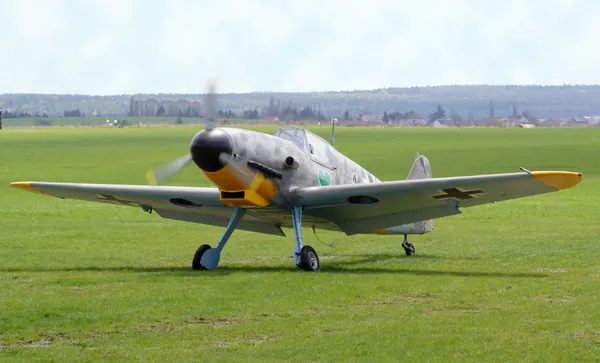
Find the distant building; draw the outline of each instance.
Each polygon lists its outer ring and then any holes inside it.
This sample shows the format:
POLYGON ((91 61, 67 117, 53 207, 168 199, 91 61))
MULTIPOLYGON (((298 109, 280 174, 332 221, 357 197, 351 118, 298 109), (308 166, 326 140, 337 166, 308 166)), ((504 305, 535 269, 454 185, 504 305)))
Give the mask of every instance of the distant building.
POLYGON ((505 127, 517 127, 521 124, 524 124, 528 122, 526 118, 521 115, 514 115, 516 116, 511 116, 506 119, 505 122, 505 127))
POLYGON ((436 128, 447 128, 451 126, 444 124, 441 123, 437 120, 432 123, 431 127, 436 128))
POLYGON ((449 126, 454 125, 454 121, 449 117, 445 117, 443 118, 439 118, 434 121, 435 122, 437 122, 442 125, 446 125, 449 126))
POLYGON ((405 114, 395 118, 396 119, 390 119, 390 124, 404 126, 425 126, 427 123, 427 121, 421 117, 421 116, 414 112, 409 112, 405 114))
POLYGON ((566 123, 565 126, 570 127, 583 127, 588 125, 588 121, 582 118, 571 118, 573 119, 569 119, 566 123))

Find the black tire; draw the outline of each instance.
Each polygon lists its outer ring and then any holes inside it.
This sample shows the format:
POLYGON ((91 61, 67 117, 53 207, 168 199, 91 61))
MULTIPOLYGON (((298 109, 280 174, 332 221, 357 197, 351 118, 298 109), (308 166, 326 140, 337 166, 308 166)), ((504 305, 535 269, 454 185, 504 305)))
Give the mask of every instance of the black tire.
POLYGON ((407 256, 410 256, 415 255, 416 251, 416 250, 413 244, 412 243, 408 243, 405 245, 403 245, 403 247, 407 256))
POLYGON ((300 268, 307 271, 313 271, 315 272, 320 271, 320 261, 318 256, 316 252, 312 247, 307 245, 301 249, 300 258, 300 268))
POLYGON ((207 244, 203 244, 205 245, 200 246, 195 253, 192 262, 192 268, 195 270, 203 270, 207 269, 205 267, 201 265, 201 259, 204 253, 211 248, 211 246, 207 244))

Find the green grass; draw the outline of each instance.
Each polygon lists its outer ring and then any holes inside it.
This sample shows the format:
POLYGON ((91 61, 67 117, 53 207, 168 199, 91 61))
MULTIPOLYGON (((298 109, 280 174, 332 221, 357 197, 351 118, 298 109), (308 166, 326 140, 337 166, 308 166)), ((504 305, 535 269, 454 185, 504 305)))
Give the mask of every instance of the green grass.
MULTIPOLYGON (((518 171, 519 166, 534 170, 570 170, 584 173, 583 184, 560 192, 463 210, 464 214, 434 221, 434 233, 412 237, 418 255, 406 258, 401 247, 401 236, 347 236, 330 232, 316 232, 329 247, 317 241, 310 230, 305 230, 306 243, 316 248, 323 262, 320 274, 298 271, 292 262, 293 239, 236 231, 225 249, 217 271, 191 271, 191 255, 200 244, 216 242, 224 229, 162 219, 134 208, 46 197, 8 188, 9 182, 30 180, 110 183, 144 183, 145 171, 185 153, 196 128, 145 128, 137 129, 94 129, 6 130, 0 131, 0 361, 367 361, 595 361, 600 355, 599 236, 600 129, 337 129, 336 147, 384 180, 404 179, 417 151, 429 156, 435 177, 518 171)), ((189 166, 169 183, 175 185, 210 185, 200 172, 189 166)), ((326 138, 328 127, 313 129, 326 138)))

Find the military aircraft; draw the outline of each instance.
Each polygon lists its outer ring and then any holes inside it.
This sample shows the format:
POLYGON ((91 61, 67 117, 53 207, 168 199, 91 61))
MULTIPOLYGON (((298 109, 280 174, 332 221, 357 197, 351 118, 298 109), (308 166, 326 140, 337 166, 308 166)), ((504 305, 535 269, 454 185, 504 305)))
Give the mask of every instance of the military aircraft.
POLYGON ((282 227, 292 228, 295 238, 294 261, 301 270, 319 271, 322 265, 314 248, 303 243, 302 226, 343 232, 347 235, 368 234, 404 235, 402 246, 408 256, 416 254, 414 245, 408 242, 408 235, 432 232, 432 219, 459 214, 462 208, 551 192, 574 186, 582 180, 582 173, 558 171, 531 171, 521 168, 522 172, 468 176, 433 178, 429 160, 418 153, 406 180, 382 181, 334 148, 335 121, 330 142, 303 128, 280 128, 273 135, 244 129, 215 127, 216 95, 212 83, 206 95, 207 126, 191 139, 189 153, 149 174, 152 185, 127 185, 38 182, 14 182, 10 186, 61 198, 69 198, 137 207, 149 213, 155 212, 164 218, 223 227, 225 231, 215 247, 203 243, 192 257, 192 268, 196 270, 215 269, 219 262, 221 252, 235 229, 285 236, 282 227), (216 187, 158 186, 192 161, 216 187))

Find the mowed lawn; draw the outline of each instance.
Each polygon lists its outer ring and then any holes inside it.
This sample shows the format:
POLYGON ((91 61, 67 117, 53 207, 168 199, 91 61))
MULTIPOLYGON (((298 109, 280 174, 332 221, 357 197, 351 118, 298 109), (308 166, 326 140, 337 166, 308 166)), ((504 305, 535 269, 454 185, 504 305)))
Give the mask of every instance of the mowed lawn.
MULTIPOLYGON (((354 236, 316 231, 320 242, 307 227, 304 242, 313 246, 321 256, 322 272, 310 273, 297 270, 291 258, 294 244, 291 230, 285 239, 236 230, 222 255, 220 267, 214 271, 191 271, 192 254, 201 243, 215 244, 224 228, 166 220, 135 208, 53 198, 8 188, 14 180, 144 184, 146 171, 186 153, 197 128, 176 128, 0 130, 0 361, 441 361, 594 361, 600 358, 600 129, 336 129, 336 147, 384 180, 405 179, 417 151, 429 157, 435 177, 519 171, 520 166, 533 170, 566 170, 583 172, 584 182, 569 190, 462 210, 464 214, 434 221, 434 233, 411 237, 418 254, 408 258, 401 249, 402 236, 354 236)), ((191 165, 168 184, 208 186, 208 180, 191 165)), ((328 127, 312 129, 328 139, 328 127)))

